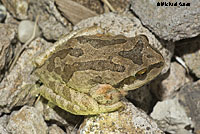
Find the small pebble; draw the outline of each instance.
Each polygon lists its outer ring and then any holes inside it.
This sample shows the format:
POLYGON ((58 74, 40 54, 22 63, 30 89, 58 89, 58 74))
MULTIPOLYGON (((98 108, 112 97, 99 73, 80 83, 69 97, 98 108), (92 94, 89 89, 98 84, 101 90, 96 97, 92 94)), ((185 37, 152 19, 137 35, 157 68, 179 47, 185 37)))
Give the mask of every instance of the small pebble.
MULTIPOLYGON (((32 37, 30 36, 32 36, 35 24, 36 23, 28 20, 23 20, 25 21, 21 21, 18 27, 18 38, 20 41, 20 42, 24 43, 32 37)), ((35 37, 38 37, 40 34, 39 28, 37 25, 35 37)))
POLYGON ((7 13, 6 8, 2 5, 0 5, 0 22, 3 22, 5 20, 7 13))

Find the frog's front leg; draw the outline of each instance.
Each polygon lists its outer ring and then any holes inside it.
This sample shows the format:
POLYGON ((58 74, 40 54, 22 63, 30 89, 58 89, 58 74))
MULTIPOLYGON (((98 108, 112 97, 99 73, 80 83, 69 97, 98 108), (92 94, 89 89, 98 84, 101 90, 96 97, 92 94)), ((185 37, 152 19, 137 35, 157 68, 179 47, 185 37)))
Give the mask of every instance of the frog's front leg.
POLYGON ((120 108, 121 107, 123 107, 123 103, 122 102, 118 102, 113 104, 107 105, 101 105, 96 102, 93 98, 88 95, 84 93, 79 92, 62 85, 57 85, 55 90, 54 91, 51 89, 45 86, 41 86, 39 90, 40 94, 45 98, 61 108, 71 113, 78 115, 90 115, 99 114, 105 112, 109 112, 114 111, 120 108))
POLYGON ((89 93, 91 97, 92 95, 92 99, 93 97, 98 103, 103 104, 115 104, 113 103, 119 102, 124 95, 121 91, 121 90, 115 88, 109 84, 97 84, 95 87, 91 88, 91 89, 89 93))

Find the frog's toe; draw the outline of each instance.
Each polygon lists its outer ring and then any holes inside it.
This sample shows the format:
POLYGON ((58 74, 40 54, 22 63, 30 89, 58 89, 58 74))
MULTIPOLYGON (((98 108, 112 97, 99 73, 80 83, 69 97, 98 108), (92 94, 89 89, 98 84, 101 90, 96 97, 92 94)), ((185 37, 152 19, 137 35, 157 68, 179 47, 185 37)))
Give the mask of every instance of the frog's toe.
POLYGON ((115 103, 111 105, 100 105, 99 108, 99 113, 112 112, 124 107, 124 104, 122 102, 119 102, 115 103))
POLYGON ((124 105, 122 102, 117 102, 117 103, 110 105, 100 105, 93 107, 89 106, 88 109, 83 108, 79 106, 74 107, 73 110, 76 111, 76 114, 81 115, 95 115, 108 112, 112 112, 117 110, 125 106, 124 105))

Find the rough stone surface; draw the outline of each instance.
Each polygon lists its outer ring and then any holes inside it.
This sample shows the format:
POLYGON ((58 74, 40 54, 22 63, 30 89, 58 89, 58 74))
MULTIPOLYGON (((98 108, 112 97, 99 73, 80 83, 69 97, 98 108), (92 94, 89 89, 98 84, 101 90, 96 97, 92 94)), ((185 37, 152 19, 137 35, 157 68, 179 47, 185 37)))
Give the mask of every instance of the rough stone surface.
POLYGON ((49 130, 48 129, 48 134, 68 134, 64 132, 61 128, 54 124, 48 128, 49 130))
POLYGON ((8 115, 4 115, 0 117, 0 134, 9 134, 6 128, 7 123, 8 125, 9 116, 8 115))
POLYGON ((175 133, 178 134, 192 134, 192 132, 188 131, 185 129, 180 129, 175 133))
POLYGON ((192 134, 192 132, 188 131, 185 129, 180 129, 175 133, 178 134, 192 134))
POLYGON ((7 128, 8 131, 13 134, 46 134, 48 129, 47 125, 44 121, 42 114, 39 113, 34 107, 24 106, 19 111, 11 113, 10 119, 6 128, 7 128))
POLYGON ((148 134, 146 133, 153 134, 164 134, 158 127, 155 121, 154 121, 147 115, 143 112, 137 109, 135 106, 128 102, 124 102, 126 105, 125 109, 118 111, 110 113, 100 114, 101 115, 86 118, 85 120, 80 127, 78 133, 79 134, 97 133, 100 134, 100 133, 105 134, 148 134))
POLYGON ((13 24, 11 25, 15 24, 17 26, 19 23, 19 21, 14 18, 8 11, 7 14, 7 15, 4 21, 5 24, 13 24))
POLYGON ((12 43, 15 41, 16 37, 16 33, 17 29, 16 25, 8 24, 4 24, 0 23, 0 81, 1 81, 5 73, 5 70, 9 69, 8 68, 9 63, 11 62, 12 56, 14 54, 14 50, 12 46, 12 43))
POLYGON ((113 13, 107 13, 109 14, 105 14, 87 19, 82 21, 75 26, 74 29, 76 29, 93 26, 93 25, 97 25, 104 29, 109 33, 110 33, 114 35, 122 34, 128 37, 134 37, 134 36, 139 34, 143 34, 147 36, 151 45, 159 51, 160 51, 164 58, 166 63, 166 65, 162 72, 163 73, 164 73, 169 69, 171 57, 172 57, 174 49, 174 45, 168 42, 167 43, 162 42, 160 43, 155 37, 152 33, 142 26, 141 22, 135 17, 131 15, 121 15, 113 13))
POLYGON ((170 70, 166 77, 167 78, 161 81, 161 82, 156 80, 152 82, 154 83, 152 84, 151 85, 151 92, 152 90, 155 96, 156 94, 156 96, 159 100, 163 100, 170 97, 176 93, 180 88, 181 87, 188 82, 189 82, 189 80, 186 76, 186 71, 181 65, 176 62, 172 62, 171 65, 170 70))
POLYGON ((117 12, 124 12, 130 5, 130 1, 132 0, 108 0, 108 1, 117 12))
POLYGON ((42 31, 44 37, 49 40, 57 40, 63 35, 67 34, 72 29, 70 23, 64 18, 62 16, 57 10, 55 5, 54 4, 54 0, 30 0, 30 5, 28 13, 30 18, 34 18, 32 17, 35 16, 39 15, 40 18, 39 19, 38 24, 42 31))
POLYGON ((71 0, 78 3, 91 10, 96 12, 96 13, 100 14, 104 13, 104 10, 101 2, 96 0, 71 0))
POLYGON ((35 77, 31 76, 30 75, 33 70, 32 60, 35 54, 35 53, 39 51, 42 45, 46 44, 47 48, 49 44, 47 42, 40 38, 36 38, 30 45, 31 49, 27 49, 22 53, 13 69, 2 81, 0 84, 0 105, 1 109, 0 110, 0 115, 3 111, 5 113, 9 113, 12 108, 14 107, 23 105, 27 103, 31 104, 33 101, 33 97, 30 96, 32 95, 28 95, 30 89, 23 90, 27 84, 33 84, 37 80, 35 77))
POLYGON ((194 127, 192 122, 189 116, 187 116, 185 109, 180 105, 177 98, 172 98, 174 99, 168 99, 161 102, 159 102, 155 105, 152 114, 151 112, 151 117, 156 120, 157 120, 158 125, 161 130, 174 134, 180 129, 184 129, 187 125, 188 126, 194 127))
MULTIPOLYGON (((72 0, 90 9, 91 10, 92 10, 99 14, 104 14, 102 13, 108 12, 108 7, 104 4, 103 3, 103 2, 95 0, 72 0)), ((108 0, 108 1, 117 12, 121 12, 125 11, 129 4, 130 4, 130 0, 108 0)))
POLYGON ((41 112, 43 116, 46 121, 50 121, 53 120, 60 124, 68 126, 69 126, 71 125, 67 122, 70 122, 72 124, 76 124, 80 123, 83 117, 84 116, 77 116, 63 110, 58 107, 57 107, 51 103, 49 101, 48 105, 43 98, 39 100, 43 100, 42 101, 38 101, 35 106, 38 111, 40 111, 40 114, 41 112))
POLYGON ((39 101, 35 104, 35 108, 43 115, 45 121, 49 122, 53 121, 54 125, 53 123, 52 126, 49 127, 49 133, 55 134, 54 133, 57 129, 61 134, 63 131, 59 126, 60 126, 64 127, 67 133, 76 134, 77 130, 76 126, 82 122, 83 120, 83 116, 77 116, 63 110, 53 104, 49 102, 47 104, 47 102, 44 98, 40 98, 41 101, 39 101), (60 125, 58 126, 56 125, 60 125))
POLYGON ((196 77, 200 78, 200 61, 199 63, 200 59, 200 36, 197 36, 199 37, 188 39, 189 40, 184 40, 176 43, 177 48, 176 49, 177 53, 180 54, 180 55, 184 60, 187 66, 188 66, 192 73, 194 73, 196 77))
POLYGON ((188 116, 191 117, 191 118, 195 125, 195 130, 196 132, 200 132, 200 80, 197 80, 199 81, 193 83, 189 83, 183 87, 181 89, 177 96, 177 97, 179 100, 179 102, 184 108, 185 109, 188 116))
POLYGON ((27 0, 16 0, 18 1, 14 0, 8 0, 10 1, 6 0, 2 0, 2 2, 8 11, 16 18, 21 20, 26 19, 28 18, 27 13, 28 8, 29 4, 27 0))
POLYGON ((1 125, 0 126, 0 133, 3 134, 9 134, 5 128, 1 125))
POLYGON ((161 1, 159 0, 153 0, 149 1, 145 0, 132 0, 131 3, 131 8, 133 12, 137 15, 145 26, 158 36, 163 39, 176 41, 182 39, 193 37, 197 36, 200 32, 200 1, 196 0, 187 0, 175 1, 167 0, 161 2, 163 2, 170 3, 168 2, 175 3, 177 2, 177 5, 179 5, 179 2, 186 3, 190 3, 190 6, 161 6, 157 6, 157 3, 161 1))

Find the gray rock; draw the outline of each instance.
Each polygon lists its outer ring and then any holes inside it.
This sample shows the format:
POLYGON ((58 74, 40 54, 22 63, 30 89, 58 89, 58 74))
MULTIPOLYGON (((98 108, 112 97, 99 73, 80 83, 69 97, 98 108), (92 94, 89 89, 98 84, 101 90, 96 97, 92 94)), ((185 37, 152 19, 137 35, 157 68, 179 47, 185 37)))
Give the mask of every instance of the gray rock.
POLYGON ((192 134, 192 132, 188 131, 185 129, 180 129, 175 133, 178 134, 192 134))
POLYGON ((2 81, 0 84, 0 89, 1 87, 0 94, 0 105, 1 109, 0 110, 0 115, 3 111, 5 113, 9 113, 12 108, 17 106, 21 106, 25 104, 32 104, 34 100, 35 97, 30 94, 29 95, 30 90, 31 89, 26 87, 27 84, 34 84, 37 79, 36 77, 30 76, 30 75, 33 70, 32 60, 34 56, 40 49, 44 44, 45 44, 47 48, 49 44, 50 46, 50 43, 48 43, 44 40, 40 38, 39 38, 37 39, 36 39, 28 46, 32 48, 33 49, 27 49, 22 53, 13 69, 2 81), (22 89, 27 89, 25 90, 22 89))
POLYGON ((9 134, 6 128, 7 124, 8 124, 9 116, 8 115, 4 115, 0 117, 0 134, 9 134))
POLYGON ((90 17, 96 16, 97 15, 96 12, 93 11, 88 8, 87 8, 76 2, 71 0, 57 0, 55 1, 57 6, 57 7, 64 17, 66 18, 74 25, 81 21, 82 20, 86 19, 90 17))
POLYGON ((40 16, 38 23, 39 26, 42 32, 44 37, 49 40, 57 40, 62 36, 68 33, 72 28, 71 24, 63 17, 57 9, 55 5, 54 0, 30 0, 30 4, 28 13, 29 17, 29 18, 33 18, 33 16, 41 15, 40 16))
POLYGON ((186 126, 190 126, 193 127, 193 122, 192 122, 190 117, 188 116, 187 115, 186 110, 180 105, 178 99, 176 98, 172 98, 174 99, 168 99, 161 102, 159 102, 155 105, 152 114, 151 112, 151 117, 156 120, 157 120, 158 125, 161 130, 174 134, 180 129, 184 129, 186 126))
POLYGON ((131 3, 131 8, 135 14, 139 17, 143 24, 154 33, 161 38, 167 40, 171 40, 176 41, 182 39, 193 37, 194 37, 200 34, 200 5, 200 1, 196 0, 186 0, 176 1, 166 0, 161 2, 169 3, 169 2, 173 3, 177 3, 178 6, 157 6, 157 5, 160 1, 156 0, 152 1, 140 0, 132 0, 131 3), (190 3, 190 6, 179 6, 179 2, 186 3, 190 3))
POLYGON ((186 64, 189 68, 189 70, 196 75, 196 77, 200 78, 200 61, 199 63, 200 59, 200 36, 198 36, 198 37, 185 40, 184 41, 176 42, 176 47, 177 45, 176 49, 178 53, 184 60, 186 64))
MULTIPOLYGON (((130 6, 130 0, 118 0, 120 1, 112 0, 108 0, 108 1, 112 7, 116 10, 116 12, 122 13, 126 11, 127 11, 130 6)), ((104 2, 104 10, 106 5, 104 2)))
POLYGON ((0 3, 0 22, 3 22, 5 20, 7 13, 6 8, 2 5, 0 3))
POLYGON ((161 81, 156 80, 152 82, 151 86, 151 90, 154 94, 159 100, 164 100, 164 99, 172 97, 182 86, 188 82, 189 82, 189 78, 186 77, 186 70, 181 65, 176 62, 172 62, 170 68, 170 70, 167 75, 166 73, 166 78, 160 82, 161 81))
POLYGON ((46 121, 54 120, 55 121, 60 125, 66 126, 69 127, 74 127, 72 126, 67 122, 71 122, 71 124, 77 124, 82 120, 83 116, 77 116, 63 110, 58 107, 57 107, 53 104, 49 102, 47 105, 44 100, 45 99, 39 99, 42 100, 42 101, 37 102, 35 106, 38 111, 40 111, 40 114, 41 112, 43 116, 46 121))
POLYGON ((35 104, 35 108, 41 113, 44 118, 45 121, 53 121, 54 124, 53 125, 49 127, 49 134, 54 134, 56 130, 57 131, 59 131, 55 133, 66 133, 58 126, 62 126, 62 128, 64 127, 67 133, 68 134, 68 133, 72 134, 76 134, 77 130, 76 125, 81 123, 80 122, 83 120, 83 116, 79 116, 71 114, 72 113, 67 112, 60 108, 49 102, 47 104, 45 99, 41 97, 40 101, 39 101, 35 104))
POLYGON ((160 51, 164 58, 166 63, 166 65, 162 72, 163 73, 167 72, 168 68, 169 69, 171 58, 173 54, 174 49, 174 45, 172 43, 168 42, 159 42, 155 37, 149 30, 142 26, 141 22, 135 17, 130 14, 126 15, 111 13, 107 13, 109 14, 105 14, 87 19, 82 21, 75 26, 74 29, 78 29, 86 27, 90 27, 96 25, 97 25, 106 30, 106 32, 110 33, 115 35, 122 34, 128 37, 134 37, 135 35, 142 34, 146 35, 148 37, 150 44, 151 45, 159 51, 160 51))
POLYGON ((151 109, 153 100, 152 95, 150 92, 150 86, 148 85, 144 85, 143 87, 137 88, 139 89, 129 91, 126 97, 130 101, 137 107, 138 107, 143 110, 147 113, 149 113, 151 109))
POLYGON ((68 134, 64 132, 61 128, 54 124, 53 125, 49 127, 49 131, 48 134, 68 134))
POLYGON ((28 16, 27 15, 28 8, 29 4, 27 0, 16 0, 18 1, 14 0, 8 0, 10 1, 6 0, 2 0, 3 5, 4 5, 9 12, 16 18, 21 20, 26 19, 27 19, 28 16))
POLYGON ((47 130, 48 128, 46 123, 45 123, 41 113, 38 112, 34 107, 24 106, 19 111, 11 113, 10 119, 6 128, 7 128, 8 131, 13 134, 47 134, 47 130))
POLYGON ((78 134, 86 134, 90 133, 105 134, 150 134, 164 134, 158 127, 155 121, 150 118, 149 117, 148 115, 140 110, 138 110, 133 104, 124 101, 125 105, 126 105, 124 109, 120 111, 121 110, 114 112, 110 113, 106 113, 95 116, 90 117, 86 118, 84 122, 81 125, 79 129, 78 134))
POLYGON ((0 126, 0 134, 9 134, 5 128, 1 125, 0 126))
POLYGON ((12 59, 12 55, 14 54, 14 50, 12 46, 12 43, 15 41, 16 37, 16 33, 17 29, 16 25, 8 24, 4 24, 0 23, 0 53, 1 51, 0 56, 0 81, 1 81, 5 73, 5 70, 8 70, 8 66, 12 59))
POLYGON ((200 104, 199 106, 200 102, 200 80, 197 81, 193 83, 189 83, 180 89, 180 91, 177 95, 177 97, 181 106, 183 106, 188 116, 189 117, 191 118, 195 125, 195 131, 196 133, 200 132, 200 104))
MULTIPOLYGON (((75 0, 71 0, 91 10, 97 13, 98 14, 103 14, 105 9, 104 8, 101 2, 102 1, 85 1, 75 0)), ((59 0, 55 0, 56 2, 56 4, 59 0)), ((61 1, 63 0, 60 0, 61 1)))

